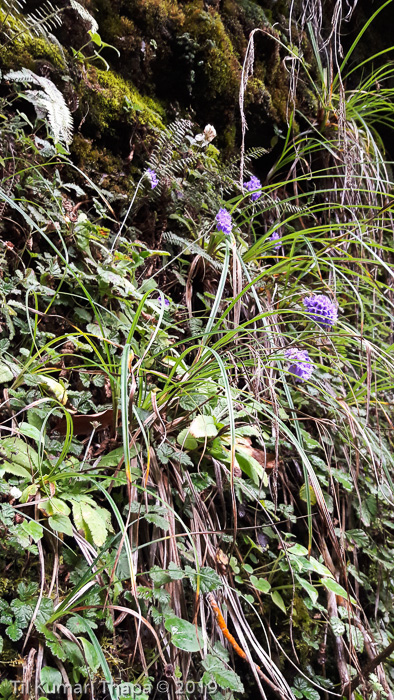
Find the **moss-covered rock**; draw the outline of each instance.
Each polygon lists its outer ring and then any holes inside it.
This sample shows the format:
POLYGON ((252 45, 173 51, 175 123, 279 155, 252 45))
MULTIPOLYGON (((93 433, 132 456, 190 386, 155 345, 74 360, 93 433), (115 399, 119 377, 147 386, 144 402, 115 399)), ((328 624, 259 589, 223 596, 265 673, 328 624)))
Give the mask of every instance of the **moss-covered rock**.
POLYGON ((4 33, 0 48, 0 63, 3 70, 18 69, 25 67, 35 71, 37 61, 44 61, 48 62, 49 66, 60 70, 64 70, 66 66, 66 62, 65 55, 61 47, 55 41, 51 41, 42 36, 36 36, 26 31, 24 24, 10 14, 0 10, 0 23, 5 22, 3 29, 4 33))
POLYGON ((143 97, 133 85, 114 72, 102 70, 89 66, 84 73, 78 89, 81 101, 89 107, 88 121, 98 129, 101 134, 105 130, 110 130, 110 134, 120 124, 137 122, 154 130, 160 130, 164 127, 165 111, 158 101, 148 97, 143 97))

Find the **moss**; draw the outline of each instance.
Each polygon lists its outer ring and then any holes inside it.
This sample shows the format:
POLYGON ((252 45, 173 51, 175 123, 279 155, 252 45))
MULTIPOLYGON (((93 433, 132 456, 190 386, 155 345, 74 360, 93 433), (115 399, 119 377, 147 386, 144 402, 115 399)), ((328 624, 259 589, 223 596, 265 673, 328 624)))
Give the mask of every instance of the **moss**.
POLYGON ((227 34, 219 13, 211 8, 207 11, 201 10, 194 2, 184 9, 186 18, 184 28, 198 43, 200 48, 197 63, 203 73, 205 86, 205 93, 208 99, 222 97, 232 102, 237 93, 241 68, 240 64, 235 55, 231 40, 227 34))
MULTIPOLYGON (((40 60, 48 61, 53 67, 63 71, 66 65, 61 50, 57 44, 42 37, 33 36, 26 32, 20 33, 25 26, 15 17, 8 15, 6 24, 17 37, 0 48, 0 59, 3 69, 19 69, 23 66, 34 71, 36 66, 36 62, 40 60)), ((0 10, 0 23, 5 19, 5 13, 0 10)))
POLYGON ((79 94, 83 102, 87 102, 89 109, 89 119, 100 131, 108 128, 115 127, 116 123, 129 121, 136 122, 155 130, 164 128, 165 111, 159 103, 151 98, 142 96, 133 85, 112 71, 104 71, 89 67, 86 76, 79 86, 79 94))

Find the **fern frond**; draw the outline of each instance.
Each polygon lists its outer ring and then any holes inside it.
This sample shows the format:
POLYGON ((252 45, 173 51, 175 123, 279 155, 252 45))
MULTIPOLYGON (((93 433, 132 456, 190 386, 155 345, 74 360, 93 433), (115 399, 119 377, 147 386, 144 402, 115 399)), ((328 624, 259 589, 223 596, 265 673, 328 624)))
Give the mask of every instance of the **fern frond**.
POLYGON ((71 113, 67 106, 62 94, 50 79, 44 77, 38 76, 29 69, 24 68, 19 71, 10 71, 5 77, 5 79, 26 84, 35 84, 40 86, 41 90, 29 90, 24 92, 24 97, 34 104, 38 118, 42 118, 47 119, 55 142, 62 142, 68 146, 72 139, 73 123, 71 113))
POLYGON ((223 269, 222 268, 222 264, 216 260, 215 260, 202 248, 196 243, 190 240, 181 237, 170 231, 168 231, 163 234, 163 239, 167 242, 171 244, 179 247, 183 247, 184 250, 188 250, 195 254, 200 256, 209 262, 211 266, 219 270, 223 269))
POLYGON ((92 33, 97 33, 99 28, 97 22, 94 18, 88 11, 85 7, 75 0, 69 0, 71 8, 75 10, 79 15, 81 19, 90 25, 89 28, 92 33))
POLYGON ((36 10, 26 15, 22 14, 23 7, 25 0, 3 0, 8 12, 4 22, 7 27, 9 34, 7 35, 10 41, 16 39, 19 35, 27 33, 31 36, 43 36, 49 41, 53 42, 54 38, 51 32, 62 24, 61 14, 64 8, 52 4, 51 0, 44 0, 36 10))

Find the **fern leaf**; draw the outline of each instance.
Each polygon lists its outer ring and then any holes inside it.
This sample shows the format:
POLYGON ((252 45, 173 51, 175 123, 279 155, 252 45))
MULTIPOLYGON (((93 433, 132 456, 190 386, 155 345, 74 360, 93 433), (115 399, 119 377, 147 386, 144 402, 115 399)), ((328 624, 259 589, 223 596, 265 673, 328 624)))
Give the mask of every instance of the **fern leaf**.
POLYGON ((39 118, 47 119, 55 142, 61 142, 68 146, 72 139, 73 123, 71 113, 67 106, 62 94, 50 79, 44 77, 38 76, 29 69, 24 68, 19 71, 10 71, 5 77, 5 79, 26 84, 35 84, 40 86, 41 90, 29 90, 24 93, 25 98, 32 102, 39 118))
POLYGON ((99 28, 97 22, 91 14, 87 10, 85 7, 75 0, 70 0, 70 4, 71 8, 75 10, 78 13, 82 20, 89 24, 89 28, 92 33, 97 33, 99 28))

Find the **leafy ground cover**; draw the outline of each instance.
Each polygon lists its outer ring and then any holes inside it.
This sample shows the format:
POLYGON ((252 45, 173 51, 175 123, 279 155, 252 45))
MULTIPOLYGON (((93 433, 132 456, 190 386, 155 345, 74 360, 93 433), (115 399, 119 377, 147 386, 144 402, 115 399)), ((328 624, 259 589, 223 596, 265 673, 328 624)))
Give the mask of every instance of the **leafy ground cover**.
MULTIPOLYGON (((1 698, 158 698, 162 697, 241 698, 393 698, 393 436, 393 264, 392 177, 382 135, 392 130, 393 67, 383 51, 358 65, 353 59, 367 26, 338 64, 326 51, 315 21, 298 28, 309 39, 312 58, 306 60, 295 45, 278 37, 291 61, 288 126, 273 154, 256 147, 224 160, 215 145, 216 129, 180 118, 164 127, 161 116, 141 102, 138 128, 149 129, 149 152, 127 177, 128 187, 104 187, 97 171, 83 172, 72 151, 72 115, 60 89, 50 79, 25 66, 5 73, 2 100, 1 153, 2 179, 0 375, 0 521, 2 537, 0 556, 1 698), (298 80, 319 105, 319 120, 311 121, 295 102, 298 80)), ((82 66, 93 94, 91 65, 106 50, 91 14, 74 6, 90 26, 86 47, 67 56, 70 67, 82 66)), ((240 93, 241 110, 248 90, 255 35, 250 36, 240 93)), ((14 43, 27 22, 13 12, 1 19, 14 43)), ((339 48, 339 33, 334 31, 332 46, 339 48)))

